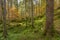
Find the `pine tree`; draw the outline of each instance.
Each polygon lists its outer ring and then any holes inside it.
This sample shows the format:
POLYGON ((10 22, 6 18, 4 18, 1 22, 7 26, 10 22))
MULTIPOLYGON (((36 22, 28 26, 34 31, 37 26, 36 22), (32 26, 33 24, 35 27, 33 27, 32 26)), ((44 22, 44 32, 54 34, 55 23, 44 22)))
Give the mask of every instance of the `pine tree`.
POLYGON ((7 36, 7 30, 6 19, 6 12, 7 14, 6 5, 6 0, 2 0, 2 9, 3 21, 3 32, 4 40, 6 40, 7 36))
POLYGON ((46 0, 46 26, 45 31, 45 35, 53 35, 53 31, 54 33, 53 28, 53 23, 54 11, 54 0, 46 0))

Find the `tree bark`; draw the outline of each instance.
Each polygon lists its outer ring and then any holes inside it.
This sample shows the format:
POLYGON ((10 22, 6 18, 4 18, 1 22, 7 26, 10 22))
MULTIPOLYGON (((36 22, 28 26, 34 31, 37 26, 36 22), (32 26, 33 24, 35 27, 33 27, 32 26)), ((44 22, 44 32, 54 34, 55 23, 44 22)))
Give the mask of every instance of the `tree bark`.
POLYGON ((1 5, 2 1, 3 0, 0 0, 0 23, 2 20, 2 3, 1 5))
POLYGON ((54 11, 54 0, 46 0, 46 26, 45 31, 45 35, 53 35, 53 23, 54 11))
POLYGON ((33 8, 33 0, 30 0, 31 4, 31 20, 32 28, 36 28, 34 26, 34 17, 33 13, 34 15, 33 8))
POLYGON ((6 7, 6 0, 3 0, 2 2, 3 6, 2 4, 2 9, 3 21, 3 32, 4 40, 6 40, 7 36, 7 30, 6 19, 6 12, 7 14, 6 7))

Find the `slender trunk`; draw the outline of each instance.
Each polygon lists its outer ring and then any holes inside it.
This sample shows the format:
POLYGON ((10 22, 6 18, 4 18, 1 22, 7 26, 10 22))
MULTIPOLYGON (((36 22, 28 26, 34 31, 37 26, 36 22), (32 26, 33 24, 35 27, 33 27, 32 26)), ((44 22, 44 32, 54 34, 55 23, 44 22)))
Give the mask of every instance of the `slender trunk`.
POLYGON ((17 9, 18 12, 18 0, 14 0, 14 4, 17 9))
POLYGON ((1 5, 2 1, 3 0, 0 0, 0 21, 2 21, 2 3, 1 5))
POLYGON ((7 23, 9 27, 10 19, 10 14, 9 10, 10 8, 9 3, 10 5, 9 0, 8 1, 8 10, 7 15, 8 13, 8 20, 7 18, 8 22, 7 23))
POLYGON ((32 28, 36 28, 34 26, 34 21, 33 10, 33 0, 30 0, 31 4, 31 18, 32 28))
MULTIPOLYGON (((26 8, 27 10, 26 5, 26 0, 24 1, 25 3, 25 16, 26 14, 26 8)), ((27 15, 26 17, 26 29, 27 27, 27 15)))
POLYGON ((4 10, 2 11, 3 17, 3 35, 5 40, 6 40, 7 36, 7 30, 6 19, 6 12, 7 14, 6 7, 6 0, 1 1, 3 2, 2 9, 4 10))

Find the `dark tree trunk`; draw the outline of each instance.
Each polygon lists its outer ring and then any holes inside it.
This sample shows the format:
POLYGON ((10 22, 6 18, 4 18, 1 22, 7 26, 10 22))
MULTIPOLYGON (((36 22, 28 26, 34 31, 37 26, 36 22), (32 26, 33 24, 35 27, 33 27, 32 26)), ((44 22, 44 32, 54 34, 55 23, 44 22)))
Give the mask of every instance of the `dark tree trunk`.
POLYGON ((54 11, 54 0, 46 0, 46 26, 45 31, 45 35, 53 35, 53 23, 54 11))
POLYGON ((6 12, 7 14, 6 7, 6 0, 3 0, 2 2, 3 6, 2 4, 2 9, 3 21, 3 34, 5 40, 7 37, 7 30, 6 19, 6 12))
POLYGON ((0 0, 0 23, 2 20, 2 11, 1 13, 2 9, 2 3, 1 5, 2 1, 3 0, 0 0))

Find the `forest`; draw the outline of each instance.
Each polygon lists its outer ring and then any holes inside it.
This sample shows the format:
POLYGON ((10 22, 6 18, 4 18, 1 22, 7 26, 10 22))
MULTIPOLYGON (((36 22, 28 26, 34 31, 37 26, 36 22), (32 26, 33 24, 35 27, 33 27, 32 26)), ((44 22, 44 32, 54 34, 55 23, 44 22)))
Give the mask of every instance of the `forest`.
POLYGON ((60 40, 60 0, 0 0, 0 40, 60 40))

